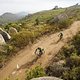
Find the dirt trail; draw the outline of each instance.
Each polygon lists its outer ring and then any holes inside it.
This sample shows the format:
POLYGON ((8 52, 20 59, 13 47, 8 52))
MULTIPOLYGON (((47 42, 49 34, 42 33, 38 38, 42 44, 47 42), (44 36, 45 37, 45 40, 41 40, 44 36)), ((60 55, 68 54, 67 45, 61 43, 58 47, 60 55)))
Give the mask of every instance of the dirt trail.
POLYGON ((27 66, 28 64, 29 68, 31 65, 32 67, 37 65, 39 64, 44 67, 48 64, 49 60, 51 60, 58 52, 66 43, 68 41, 75 35, 76 35, 77 32, 80 31, 80 21, 77 21, 73 23, 70 28, 63 31, 64 37, 63 35, 63 40, 59 41, 61 42, 56 43, 58 39, 58 36, 57 36, 59 33, 52 34, 52 35, 41 38, 37 43, 32 45, 33 46, 26 47, 22 50, 18 52, 20 54, 18 55, 12 59, 6 67, 0 71, 0 80, 3 80, 9 76, 13 77, 13 76, 17 77, 16 76, 20 77, 20 80, 23 80, 24 73, 26 69, 25 69, 27 66), (44 54, 38 59, 36 59, 36 57, 34 53, 35 49, 39 46, 43 48, 44 48, 45 52, 45 54, 44 54), (10 75, 15 73, 14 71, 16 71, 16 65, 19 64, 20 68, 20 70, 16 72, 16 73, 17 74, 12 76, 10 75), (33 65, 32 63, 30 66, 29 65, 28 63, 32 62, 33 61, 33 65), (35 64, 34 62, 33 59, 34 61, 35 59, 35 64))

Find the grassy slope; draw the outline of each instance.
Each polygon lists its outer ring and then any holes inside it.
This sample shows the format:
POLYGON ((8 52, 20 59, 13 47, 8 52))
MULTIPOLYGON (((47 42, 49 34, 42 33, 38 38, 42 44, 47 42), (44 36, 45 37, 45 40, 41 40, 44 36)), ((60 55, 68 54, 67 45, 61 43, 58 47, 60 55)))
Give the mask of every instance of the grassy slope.
POLYGON ((36 18, 38 18, 40 22, 46 22, 48 20, 61 13, 64 12, 65 9, 59 9, 55 10, 50 10, 39 12, 36 13, 31 15, 30 17, 26 17, 26 18, 22 20, 22 22, 26 22, 26 24, 30 24, 34 23, 36 18))
POLYGON ((14 27, 18 30, 18 28, 20 28, 19 31, 19 33, 14 35, 12 35, 12 38, 10 42, 7 42, 9 43, 5 46, 5 50, 4 51, 6 52, 1 52, 0 50, 0 65, 4 65, 4 63, 8 60, 9 60, 10 57, 16 54, 13 54, 17 52, 15 51, 18 51, 25 46, 29 44, 29 42, 32 42, 33 43, 36 39, 37 38, 43 35, 45 32, 50 31, 50 29, 51 27, 47 25, 45 27, 44 25, 45 23, 37 25, 38 26, 33 26, 34 23, 35 25, 35 20, 38 16, 41 23, 43 20, 44 22, 53 17, 56 15, 61 14, 59 13, 64 12, 64 9, 59 9, 57 10, 52 10, 39 12, 32 15, 28 18, 27 17, 21 20, 20 22, 16 23, 9 24, 4 27, 8 32, 9 30, 9 28, 13 26, 14 27), (22 26, 17 25, 22 22, 23 23, 25 24, 22 24, 22 26))
POLYGON ((35 19, 38 18, 39 20, 39 22, 45 22, 43 24, 47 22, 46 21, 53 19, 54 17, 60 14, 67 14, 70 20, 71 18, 73 21, 76 20, 80 20, 80 5, 76 6, 75 4, 74 6, 72 6, 68 8, 64 9, 66 8, 62 9, 52 10, 48 10, 36 13, 31 15, 32 16, 26 17, 24 19, 23 18, 21 22, 24 23, 24 27, 30 28, 28 27, 33 27, 33 26, 35 23, 35 19))

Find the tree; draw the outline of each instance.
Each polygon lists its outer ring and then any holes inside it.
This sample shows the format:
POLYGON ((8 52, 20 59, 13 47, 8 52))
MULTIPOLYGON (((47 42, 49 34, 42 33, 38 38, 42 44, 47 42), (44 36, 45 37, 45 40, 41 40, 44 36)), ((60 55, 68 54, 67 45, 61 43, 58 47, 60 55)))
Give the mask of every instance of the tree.
POLYGON ((56 6, 53 8, 54 10, 58 9, 58 6, 56 6))

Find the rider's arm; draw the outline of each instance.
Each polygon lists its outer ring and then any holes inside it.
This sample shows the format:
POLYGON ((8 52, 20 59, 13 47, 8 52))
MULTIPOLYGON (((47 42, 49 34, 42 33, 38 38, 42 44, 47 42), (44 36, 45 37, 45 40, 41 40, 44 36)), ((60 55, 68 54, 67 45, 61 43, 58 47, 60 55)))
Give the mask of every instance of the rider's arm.
POLYGON ((35 55, 36 54, 37 48, 35 51, 35 55))

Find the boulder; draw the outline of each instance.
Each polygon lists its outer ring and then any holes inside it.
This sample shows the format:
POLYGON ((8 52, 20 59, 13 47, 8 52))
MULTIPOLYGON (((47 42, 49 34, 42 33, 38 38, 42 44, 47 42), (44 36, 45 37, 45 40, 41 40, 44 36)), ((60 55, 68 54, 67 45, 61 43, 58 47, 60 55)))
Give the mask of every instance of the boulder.
POLYGON ((7 41, 11 39, 11 37, 7 32, 0 28, 0 33, 3 37, 5 41, 7 41))
POLYGON ((61 14, 56 17, 60 20, 64 20, 68 18, 67 14, 61 14))
POLYGON ((9 33, 12 34, 14 34, 18 32, 16 28, 10 27, 9 29, 9 33))
POLYGON ((56 16, 48 22, 51 24, 54 23, 58 23, 58 21, 60 21, 64 20, 68 18, 68 15, 66 14, 60 14, 56 16))
POLYGON ((6 43, 2 35, 0 33, 0 45, 2 45, 6 43))
POLYGON ((62 80, 64 79, 60 79, 55 77, 41 77, 37 78, 30 79, 33 80, 62 80))

